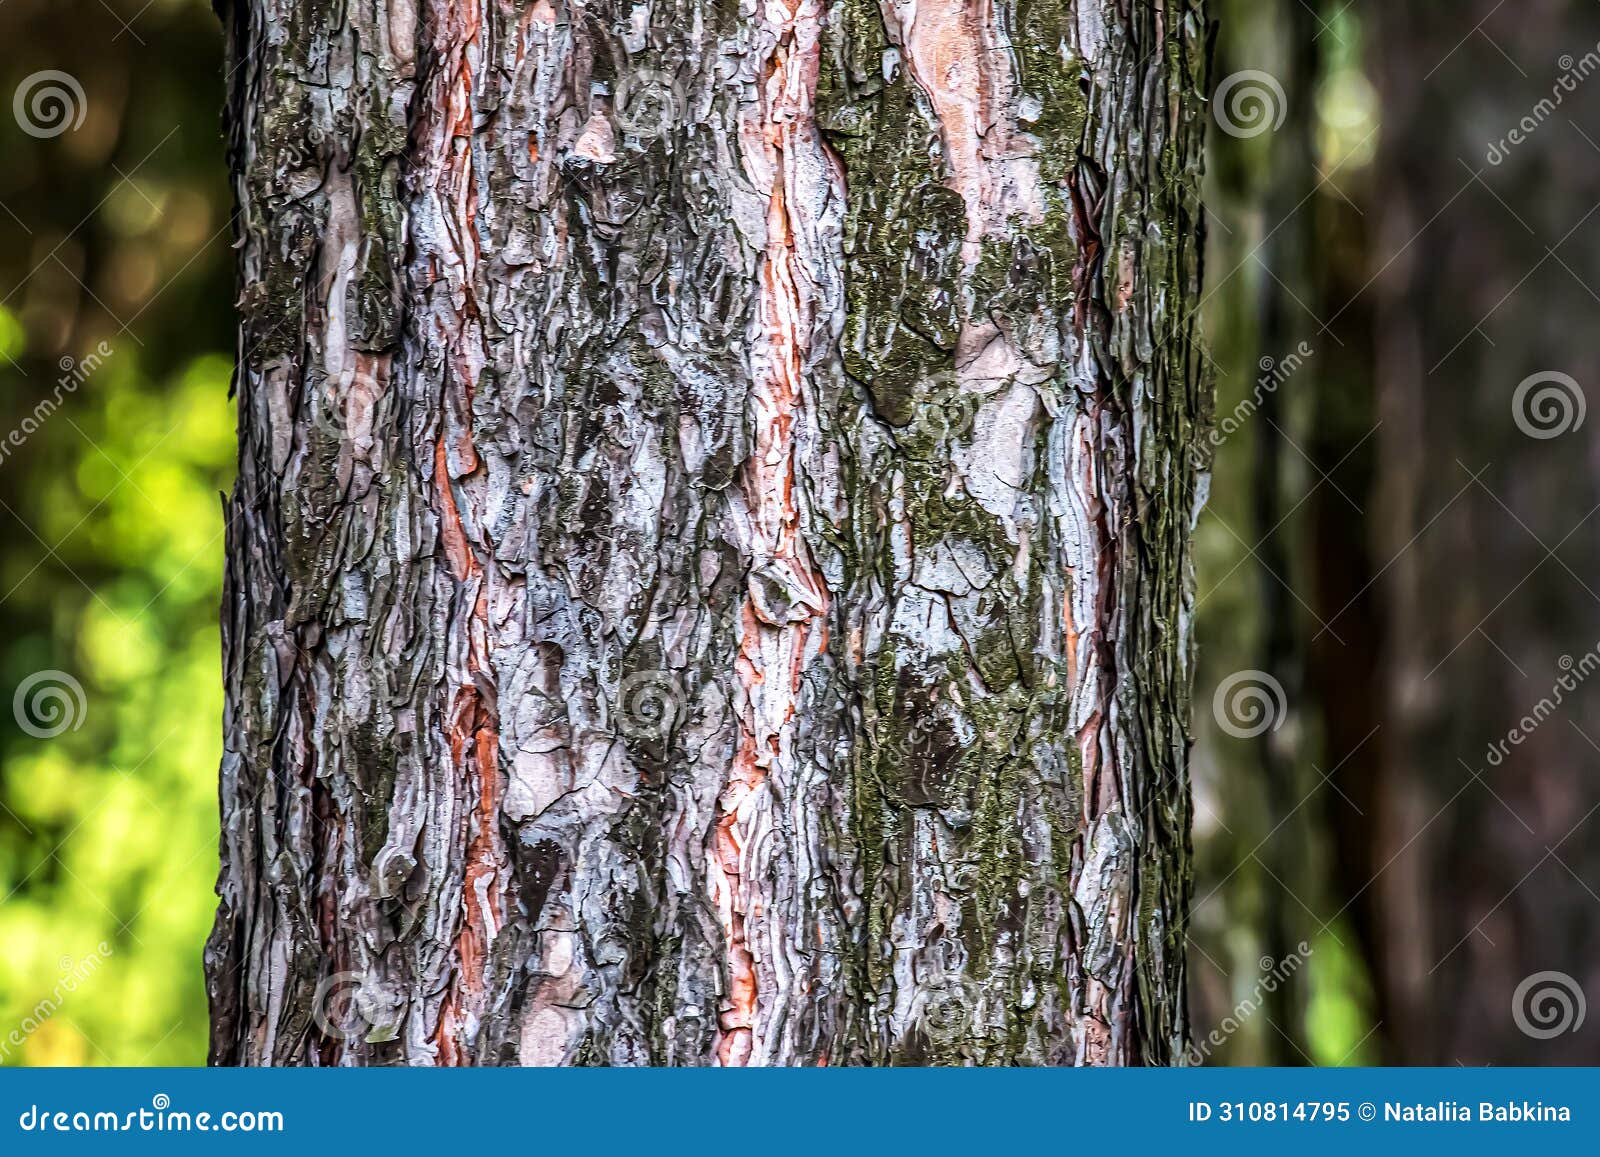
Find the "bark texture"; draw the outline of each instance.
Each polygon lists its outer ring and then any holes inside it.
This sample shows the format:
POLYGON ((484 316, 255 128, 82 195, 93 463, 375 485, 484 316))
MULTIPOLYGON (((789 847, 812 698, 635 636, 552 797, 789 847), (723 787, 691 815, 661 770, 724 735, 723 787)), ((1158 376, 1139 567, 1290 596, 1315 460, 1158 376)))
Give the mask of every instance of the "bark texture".
POLYGON ((787 0, 621 4, 512 0, 238 0, 227 10, 242 299, 239 482, 229 508, 221 905, 208 953, 215 1063, 609 1064, 1167 1063, 1185 1046, 1184 941, 1189 872, 1190 533, 1201 492, 1198 446, 1209 414, 1196 335, 1206 29, 1199 3, 787 0))

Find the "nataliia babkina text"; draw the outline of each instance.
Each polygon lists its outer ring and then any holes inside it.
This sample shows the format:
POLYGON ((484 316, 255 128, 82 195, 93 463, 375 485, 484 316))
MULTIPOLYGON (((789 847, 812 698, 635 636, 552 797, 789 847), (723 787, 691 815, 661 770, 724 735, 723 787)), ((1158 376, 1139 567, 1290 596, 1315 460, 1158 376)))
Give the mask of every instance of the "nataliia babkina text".
POLYGON ((1475 1106, 1467 1103, 1446 1101, 1435 1104, 1388 1102, 1384 1105, 1384 1121, 1415 1122, 1562 1122, 1571 1121, 1570 1110, 1566 1105, 1549 1105, 1539 1101, 1480 1102, 1475 1106))

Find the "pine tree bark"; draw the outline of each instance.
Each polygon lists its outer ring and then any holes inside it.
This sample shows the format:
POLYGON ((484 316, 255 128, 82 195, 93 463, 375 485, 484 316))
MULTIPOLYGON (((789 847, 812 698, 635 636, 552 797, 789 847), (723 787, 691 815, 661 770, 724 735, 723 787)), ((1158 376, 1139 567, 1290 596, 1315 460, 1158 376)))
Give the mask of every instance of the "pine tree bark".
POLYGON ((1196 334, 1206 28, 1199 3, 837 3, 590 5, 540 0, 236 0, 227 13, 241 280, 240 475, 228 512, 221 906, 207 954, 215 1064, 606 1064, 1167 1063, 1184 1051, 1192 528, 1208 410, 1196 334))

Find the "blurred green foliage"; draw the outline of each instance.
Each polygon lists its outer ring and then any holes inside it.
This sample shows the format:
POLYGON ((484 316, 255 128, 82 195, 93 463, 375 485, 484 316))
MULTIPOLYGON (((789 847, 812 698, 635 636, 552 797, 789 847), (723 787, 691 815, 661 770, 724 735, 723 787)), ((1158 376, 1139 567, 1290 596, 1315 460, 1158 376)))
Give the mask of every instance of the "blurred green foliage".
MULTIPOLYGON (((1293 571, 1274 579, 1261 549, 1275 531, 1294 544, 1290 567, 1304 567, 1314 532, 1313 467, 1304 454, 1320 403, 1357 396, 1368 386, 1351 375, 1371 375, 1317 331, 1305 286, 1290 290, 1291 271, 1270 268, 1298 227, 1311 229, 1316 264, 1327 265, 1332 250, 1360 245, 1346 218, 1369 193, 1379 111, 1367 76, 1361 7, 1313 0, 1214 0, 1210 11, 1221 23, 1213 81, 1246 69, 1287 76, 1293 6, 1302 3, 1313 13, 1318 76, 1313 106, 1284 111, 1282 129, 1237 135, 1214 130, 1208 141, 1206 323, 1218 418, 1247 413, 1216 451, 1211 491, 1196 532, 1198 672, 1194 699, 1197 742, 1194 754, 1196 882, 1189 971, 1197 1040, 1232 1016, 1238 1026, 1205 1057, 1208 1064, 1368 1065, 1380 1059, 1365 960, 1337 896, 1315 886, 1328 872, 1321 828, 1327 790, 1314 788, 1288 815, 1276 809, 1260 753, 1269 742, 1283 744, 1306 783, 1314 786, 1344 753, 1323 752, 1322 722, 1313 703, 1293 713, 1281 732, 1248 739, 1225 735, 1217 725, 1212 697, 1227 676, 1263 666, 1269 628, 1262 592, 1275 581, 1313 591, 1314 576, 1293 571), (1250 405, 1260 400, 1264 356, 1279 360, 1294 346, 1264 348, 1265 299, 1275 293, 1291 294, 1289 311, 1317 351, 1275 390, 1282 407, 1278 430, 1250 405), (1272 181, 1287 157, 1285 134, 1306 123, 1315 141, 1316 189, 1287 218, 1267 204, 1272 181), (1273 961, 1267 929, 1284 925, 1289 946, 1306 939, 1311 950, 1276 1007, 1238 1017, 1235 1011, 1260 999, 1260 983, 1273 961), (1277 477, 1263 475, 1261 441, 1277 435, 1287 447, 1277 477), (1261 487, 1278 491, 1282 525, 1261 525, 1256 502, 1261 487), (1273 841, 1288 845, 1303 874, 1286 880, 1281 860, 1274 869, 1273 841)), ((1295 595, 1287 601, 1291 617, 1308 611, 1295 595)))
POLYGON ((0 441, 11 437, 0 460, 0 988, 0 1064, 195 1064, 204 1062, 207 1017, 200 953, 214 909, 221 691, 218 617, 223 531, 219 493, 231 485, 233 443, 230 212, 220 121, 222 85, 220 28, 205 1, 11 0, 0 8, 0 141, 7 163, 0 170, 0 441), (54 136, 23 131, 13 97, 43 70, 66 73, 82 88, 81 123, 54 136), (20 714, 13 696, 40 672, 59 671, 82 688, 81 711, 69 690, 54 708, 30 695, 20 714))

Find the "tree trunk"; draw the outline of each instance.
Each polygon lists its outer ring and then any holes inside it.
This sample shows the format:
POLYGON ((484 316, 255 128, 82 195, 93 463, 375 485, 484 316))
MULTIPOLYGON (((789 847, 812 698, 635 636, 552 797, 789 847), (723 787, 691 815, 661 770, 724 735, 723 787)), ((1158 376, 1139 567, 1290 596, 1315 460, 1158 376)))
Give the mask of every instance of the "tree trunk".
POLYGON ((227 14, 242 297, 239 484, 229 505, 221 907, 208 953, 215 1063, 478 1064, 1165 1063, 1184 1050, 1192 528, 1208 409, 1196 339, 1206 27, 1198 3, 774 3, 596 7, 539 0, 236 0, 227 14))

